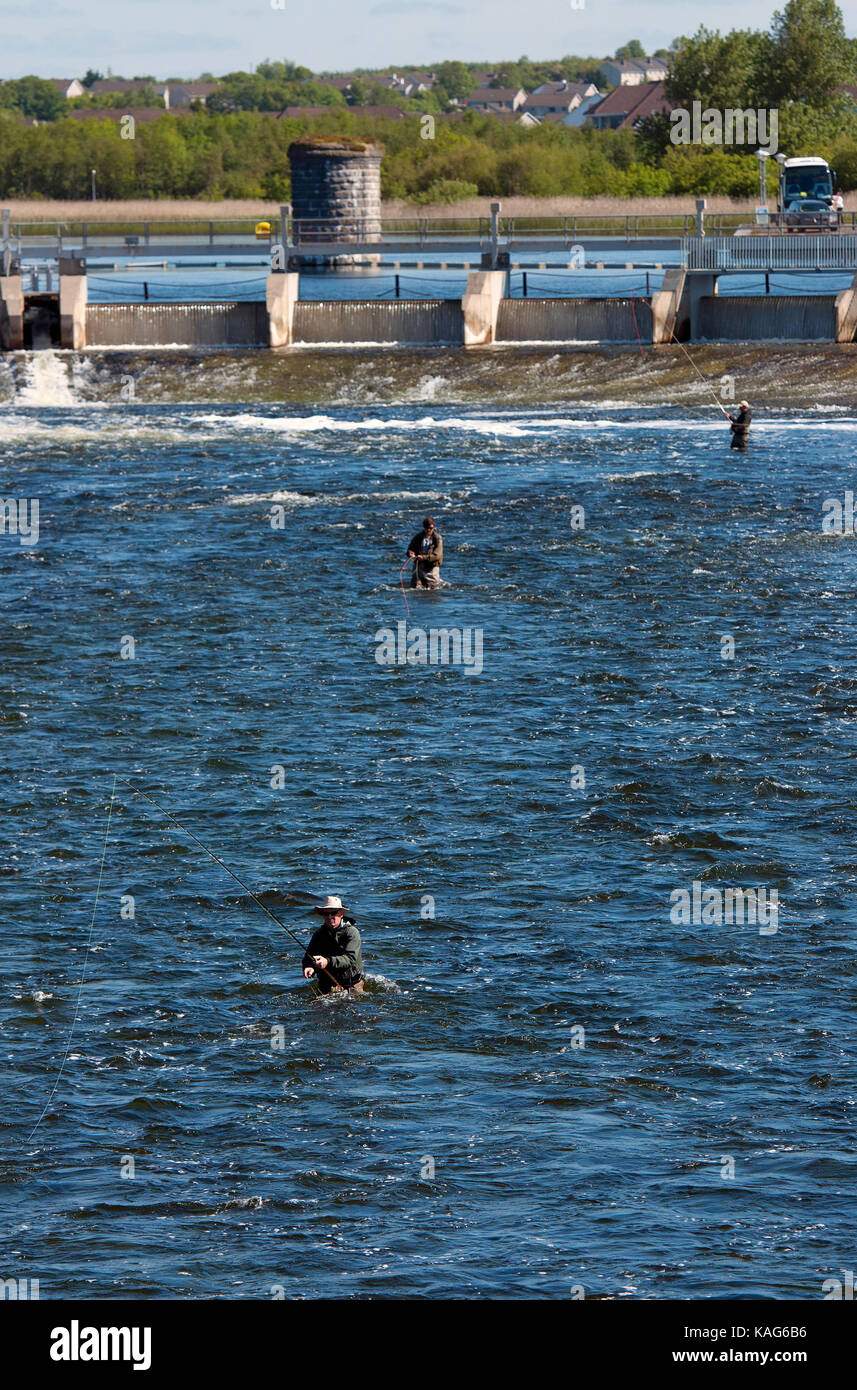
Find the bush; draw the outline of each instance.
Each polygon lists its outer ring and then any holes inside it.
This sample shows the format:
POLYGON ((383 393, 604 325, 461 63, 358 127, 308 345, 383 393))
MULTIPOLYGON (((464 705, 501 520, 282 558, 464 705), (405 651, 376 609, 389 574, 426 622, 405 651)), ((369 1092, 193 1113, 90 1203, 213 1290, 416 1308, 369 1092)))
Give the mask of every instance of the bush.
POLYGON ((448 204, 476 198, 479 194, 479 190, 476 184, 454 179, 438 179, 430 184, 427 188, 411 196, 410 201, 416 205, 423 206, 434 204, 448 204))

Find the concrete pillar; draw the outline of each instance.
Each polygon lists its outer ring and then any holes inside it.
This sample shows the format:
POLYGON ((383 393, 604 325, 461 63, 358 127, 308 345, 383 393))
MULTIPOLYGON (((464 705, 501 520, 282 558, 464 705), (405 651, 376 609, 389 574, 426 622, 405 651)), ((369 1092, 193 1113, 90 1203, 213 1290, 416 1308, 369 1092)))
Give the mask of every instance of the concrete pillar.
POLYGON ((500 304, 505 296, 507 273, 503 270, 486 270, 470 272, 462 302, 464 321, 464 346, 486 345, 495 341, 500 304))
POLYGON ((0 276, 0 351, 10 351, 24 349, 24 302, 21 275, 0 276))
POLYGON ((699 300, 704 297, 712 297, 717 295, 718 274, 696 273, 688 274, 682 304, 679 311, 681 315, 686 309, 689 322, 689 341, 696 341, 699 336, 699 300))
POLYGON ((266 282, 266 296, 269 330, 269 346, 273 348, 287 346, 292 343, 294 312, 299 295, 299 274, 294 272, 276 272, 269 275, 266 282))
POLYGON ((679 337, 677 330, 679 311, 685 287, 686 273, 683 268, 675 267, 666 271, 661 290, 653 292, 651 299, 652 323, 652 340, 654 344, 670 343, 674 336, 679 337))
POLYGON ((837 294, 835 300, 835 326, 834 335, 836 343, 849 343, 854 341, 857 333, 857 274, 853 280, 850 288, 837 294))
POLYGON ((87 278, 85 265, 82 261, 62 258, 59 267, 60 347, 77 351, 82 350, 86 345, 87 278))

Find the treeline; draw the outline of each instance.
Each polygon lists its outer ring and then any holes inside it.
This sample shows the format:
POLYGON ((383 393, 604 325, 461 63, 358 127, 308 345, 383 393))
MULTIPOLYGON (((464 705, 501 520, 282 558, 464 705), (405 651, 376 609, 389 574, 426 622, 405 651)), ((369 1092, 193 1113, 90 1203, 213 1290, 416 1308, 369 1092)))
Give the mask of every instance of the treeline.
MULTIPOLYGON (((778 147, 793 153, 823 153, 818 144, 828 145, 854 134, 854 96, 845 89, 857 80, 857 41, 846 36, 842 14, 834 0, 789 0, 783 11, 774 14, 769 31, 734 30, 725 35, 701 27, 695 35, 674 41, 665 87, 672 105, 690 111, 694 102, 699 102, 703 110, 750 109, 778 113, 778 147)), ((670 149, 671 123, 667 115, 656 115, 641 124, 641 149, 651 161, 664 157, 670 149)))
MULTIPOLYGON (((260 198, 283 201, 291 197, 287 147, 298 135, 345 133, 383 144, 382 189, 385 198, 407 199, 417 204, 496 196, 632 197, 717 194, 746 199, 758 188, 758 163, 747 147, 675 145, 668 115, 653 116, 633 130, 604 131, 545 123, 532 128, 467 111, 450 111, 450 103, 471 91, 475 66, 449 61, 436 66, 437 86, 419 99, 407 99, 363 74, 347 97, 335 88, 304 80, 311 72, 292 63, 261 63, 254 73, 229 73, 207 105, 182 116, 165 114, 130 131, 124 122, 68 119, 66 103, 51 84, 34 77, 0 84, 0 197, 85 199, 95 167, 101 198, 260 198), (309 104, 326 107, 324 114, 303 121, 278 117, 284 106, 309 104), (362 112, 368 104, 400 105, 403 119, 375 120, 362 112), (20 115, 33 116, 46 124, 26 125, 20 115)), ((704 29, 671 45, 667 93, 673 103, 690 110, 696 100, 706 109, 776 109, 778 116, 778 149, 792 155, 820 154, 835 166, 842 189, 857 189, 857 120, 854 96, 843 90, 857 75, 857 41, 847 38, 836 0, 790 0, 765 31, 740 30, 724 35, 704 29)), ((551 77, 584 77, 589 59, 569 58, 539 65, 526 58, 494 70, 497 84, 532 88, 551 77)), ((769 190, 775 190, 778 169, 768 161, 769 190)), ((618 53, 633 57, 642 46, 635 40, 618 53)), ((89 85, 100 75, 90 71, 83 80, 89 85)), ((116 106, 128 111, 127 95, 116 106)))
MULTIPOLYGON (((259 113, 164 115, 135 127, 133 139, 124 139, 119 121, 62 121, 30 128, 0 114, 0 197, 80 199, 89 197, 91 170, 95 167, 100 198, 260 198, 287 202, 291 196, 287 147, 299 134, 344 133, 378 141, 384 148, 381 189, 385 198, 407 199, 418 205, 476 196, 591 197, 607 194, 620 197, 714 194, 750 198, 758 187, 758 165, 753 155, 689 147, 671 148, 653 165, 641 153, 641 137, 631 130, 602 131, 547 125, 529 129, 470 112, 455 120, 437 118, 433 138, 426 140, 424 119, 416 115, 397 121, 367 118, 348 108, 331 108, 330 114, 310 120, 279 119, 259 113)), ((812 140, 810 149, 833 160, 843 189, 857 188, 857 128, 852 118, 851 131, 830 140, 812 140)))

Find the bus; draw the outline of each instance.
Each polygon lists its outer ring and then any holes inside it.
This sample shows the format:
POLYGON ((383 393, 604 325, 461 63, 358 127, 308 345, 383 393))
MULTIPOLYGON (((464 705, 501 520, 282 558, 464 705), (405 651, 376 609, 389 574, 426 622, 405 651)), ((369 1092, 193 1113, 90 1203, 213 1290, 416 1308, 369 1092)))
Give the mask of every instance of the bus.
POLYGON ((778 210, 781 214, 789 210, 792 204, 800 202, 804 199, 822 201, 832 205, 836 173, 822 157, 790 157, 781 162, 778 203, 778 210))

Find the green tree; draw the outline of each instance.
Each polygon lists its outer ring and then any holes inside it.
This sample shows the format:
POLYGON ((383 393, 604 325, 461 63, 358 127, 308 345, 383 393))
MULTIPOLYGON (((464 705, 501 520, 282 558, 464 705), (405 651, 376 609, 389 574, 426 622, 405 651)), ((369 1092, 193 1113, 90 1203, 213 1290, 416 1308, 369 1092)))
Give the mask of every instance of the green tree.
POLYGON ((52 82, 34 75, 30 75, 22 78, 3 83, 2 104, 17 110, 25 117, 42 121, 54 121, 65 111, 66 100, 52 82))
POLYGON ((770 35, 766 37, 761 55, 765 99, 772 104, 792 101, 820 107, 829 103, 837 87, 852 74, 853 48, 846 38, 842 15, 834 0, 790 0, 784 10, 774 13, 770 35))
POLYGON ((647 57, 646 52, 641 42, 637 39, 632 39, 630 42, 617 49, 614 56, 616 60, 629 59, 639 59, 647 57))
POLYGON ((457 61, 446 61, 437 65, 436 71, 436 80, 442 87, 449 98, 461 100, 467 97, 474 88, 473 80, 470 72, 463 62, 457 61))
POLYGON ((94 83, 99 80, 103 80, 103 75, 100 71, 89 68, 83 78, 80 79, 83 86, 88 89, 91 89, 94 83))
POLYGON ((678 39, 666 81, 667 95, 675 105, 690 110, 693 101, 701 101, 703 106, 722 110, 756 104, 755 100, 762 42, 762 36, 755 31, 735 30, 724 36, 702 26, 693 37, 678 39))

